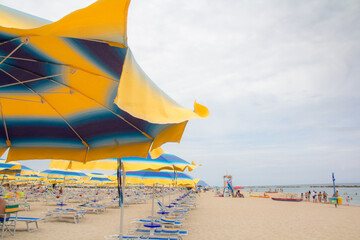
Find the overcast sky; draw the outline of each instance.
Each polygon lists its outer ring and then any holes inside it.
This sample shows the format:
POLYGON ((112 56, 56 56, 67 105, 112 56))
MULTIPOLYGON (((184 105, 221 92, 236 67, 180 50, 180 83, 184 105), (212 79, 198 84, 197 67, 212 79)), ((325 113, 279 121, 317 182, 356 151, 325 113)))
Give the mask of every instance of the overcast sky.
MULTIPOLYGON (((189 121, 181 144, 165 144, 164 149, 186 160, 204 164, 190 174, 212 185, 221 185, 224 173, 232 174, 234 185, 253 185, 331 183, 331 172, 335 172, 337 181, 343 183, 360 182, 360 0, 324 1, 304 1, 210 0, 133 0, 129 7, 128 26, 128 42, 138 62, 155 83, 180 104, 191 109, 195 99, 210 109, 210 118, 189 121)), ((84 7, 95 1, 73 0, 0 0, 1 4, 54 21, 76 9, 84 7)), ((46 163, 27 161, 27 166, 37 168, 45 168, 46 163)))

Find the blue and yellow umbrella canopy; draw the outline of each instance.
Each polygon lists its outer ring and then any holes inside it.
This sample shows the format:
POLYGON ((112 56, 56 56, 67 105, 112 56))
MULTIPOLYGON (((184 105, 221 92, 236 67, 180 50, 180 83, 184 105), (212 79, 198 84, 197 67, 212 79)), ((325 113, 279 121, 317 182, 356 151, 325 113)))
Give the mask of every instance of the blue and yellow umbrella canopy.
POLYGON ((142 184, 150 186, 154 184, 160 184, 167 185, 167 184, 176 185, 174 184, 181 185, 191 184, 195 181, 192 177, 187 174, 179 172, 177 173, 172 172, 174 171, 163 171, 159 172, 149 171, 128 171, 130 172, 126 172, 126 181, 127 183, 136 184, 142 184))
POLYGON ((64 159, 84 162, 107 158, 137 156, 145 157, 150 150, 168 142, 179 142, 188 120, 208 116, 208 110, 195 102, 193 111, 182 107, 170 98, 153 83, 136 62, 127 43, 126 29, 129 0, 99 0, 88 7, 74 12, 56 22, 47 24, 43 21, 29 16, 30 20, 25 20, 24 14, 14 12, 5 7, 0 7, 0 31, 0 112, 2 120, 0 124, 0 154, 9 149, 7 161, 34 159, 64 159), (6 15, 1 12, 12 12, 6 15))
MULTIPOLYGON (((154 160, 149 153, 147 158, 135 157, 126 157, 122 158, 122 162, 124 165, 124 171, 133 171, 146 170, 150 171, 171 170, 179 171, 183 172, 187 169, 191 171, 198 166, 184 160, 180 158, 175 155, 167 153, 164 153, 154 160)), ((108 159, 100 160, 89 162, 85 164, 79 162, 75 162, 63 160, 52 160, 48 168, 62 169, 67 170, 67 169, 78 170, 92 170, 96 169, 105 170, 113 170, 117 169, 117 159, 113 158, 114 159, 108 159)))
POLYGON ((113 183, 113 181, 109 179, 109 177, 107 175, 99 173, 89 173, 91 174, 86 174, 91 178, 87 180, 86 183, 98 185, 113 183))
POLYGON ((49 169, 42 171, 38 174, 41 176, 47 177, 49 179, 53 178, 54 179, 67 179, 65 178, 69 179, 67 180, 72 179, 89 178, 89 176, 82 172, 78 171, 61 170, 53 169, 49 169))
POLYGON ((37 173, 32 169, 22 164, 15 162, 10 163, 6 163, 5 160, 0 160, 0 174, 13 175, 19 174, 22 175, 32 175, 37 173))

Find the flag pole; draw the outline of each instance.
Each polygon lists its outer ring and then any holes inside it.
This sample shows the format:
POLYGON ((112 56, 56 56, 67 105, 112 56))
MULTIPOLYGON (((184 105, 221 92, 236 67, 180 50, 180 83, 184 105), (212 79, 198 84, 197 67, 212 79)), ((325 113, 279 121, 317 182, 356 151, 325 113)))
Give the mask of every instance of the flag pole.
POLYGON ((334 171, 332 174, 333 187, 334 191, 334 195, 333 195, 335 199, 336 197, 336 201, 335 206, 337 209, 338 201, 337 197, 338 198, 336 195, 335 182, 334 171))

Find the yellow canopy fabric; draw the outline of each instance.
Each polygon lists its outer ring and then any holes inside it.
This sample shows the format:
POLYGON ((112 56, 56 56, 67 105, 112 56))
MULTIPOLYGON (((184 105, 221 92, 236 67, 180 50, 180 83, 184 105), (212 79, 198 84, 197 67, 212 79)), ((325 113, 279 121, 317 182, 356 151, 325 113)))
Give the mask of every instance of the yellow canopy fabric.
POLYGON ((141 69, 135 60, 127 44, 127 13, 130 0, 100 0, 87 7, 76 11, 55 22, 38 27, 45 22, 32 18, 28 22, 22 13, 0 19, 0 46, 6 49, 4 56, 0 56, 0 73, 12 81, 19 81, 12 74, 13 68, 9 68, 8 62, 13 65, 25 60, 27 65, 44 63, 36 67, 39 76, 29 76, 25 81, 42 84, 47 91, 40 93, 22 89, 18 92, 6 91, 6 87, 18 86, 20 82, 7 83, 0 95, 2 112, 2 118, 24 126, 18 119, 36 121, 47 121, 52 128, 59 127, 55 132, 65 132, 59 129, 68 128, 68 136, 73 132, 79 136, 55 139, 37 137, 39 146, 33 141, 25 142, 24 135, 17 141, 10 138, 11 133, 1 137, 6 140, 0 143, 0 154, 10 147, 7 161, 50 158, 75 160, 82 162, 115 157, 140 156, 145 157, 148 152, 167 142, 180 142, 187 120, 208 117, 209 113, 207 108, 195 102, 194 112, 180 106, 157 87, 141 69), (128 114, 141 124, 129 123, 135 133, 120 135, 120 129, 115 136, 92 137, 89 141, 78 133, 71 121, 79 123, 80 115, 83 119, 102 118, 105 111, 110 112, 127 122, 128 114), (124 64, 114 66, 113 59, 109 60, 110 55, 124 64), (101 49, 108 51, 113 54, 106 55, 101 49), (35 59, 24 59, 24 56, 31 56, 35 59), (31 29, 23 29, 28 26, 35 27, 31 29), (114 102, 121 110, 115 109, 114 102), (120 72, 115 71, 122 67, 120 72))
POLYGON ((195 118, 208 117, 209 113, 205 107, 195 102, 193 111, 183 108, 170 98, 156 86, 136 62, 130 50, 129 50, 125 59, 124 68, 125 72, 121 77, 118 89, 118 94, 114 102, 121 108, 138 118, 144 119, 150 122, 162 124, 171 123, 180 123, 195 118))
MULTIPOLYGON (((129 158, 133 161, 126 161, 127 158, 123 158, 123 162, 125 171, 139 171, 143 170, 152 171, 168 170, 185 171, 187 168, 190 172, 198 166, 196 165, 189 164, 187 165, 177 165, 165 164, 162 162, 154 161, 150 159, 134 158, 129 158)), ((49 165, 49 168, 53 169, 74 170, 113 170, 117 169, 117 159, 109 159, 107 160, 102 160, 92 161, 85 164, 80 162, 63 160, 52 160, 49 165)))
MULTIPOLYGON (((10 24, 11 27, 24 28, 27 26, 34 29, 24 31, 20 31, 17 29, 12 29, 8 31, 14 35, 27 36, 35 35, 44 36, 69 37, 73 38, 90 39, 108 42, 113 45, 123 47, 127 46, 127 35, 126 31, 127 25, 127 13, 130 0, 98 0, 98 1, 85 8, 72 12, 58 21, 35 28, 34 27, 41 24, 39 21, 34 21, 34 17, 26 25, 27 18, 20 14, 10 16, 11 20, 1 21, 0 20, 1 26, 9 27, 5 23, 10 24)), ((3 17, 9 19, 7 15, 3 17)))
POLYGON ((0 20, 1 26, 5 26, 11 28, 13 28, 26 29, 39 27, 50 23, 50 21, 37 17, 30 15, 2 5, 0 5, 0 20))
MULTIPOLYGON (((187 169, 190 171, 194 170, 197 166, 200 166, 193 163, 194 162, 190 163, 172 154, 166 153, 160 147, 156 150, 163 153, 156 158, 152 158, 150 153, 147 158, 133 157, 126 157, 122 158, 122 163, 126 172, 131 171, 153 171, 170 170, 183 172, 187 169)), ((108 159, 93 161, 85 163, 71 161, 65 160, 52 160, 50 163, 49 168, 53 169, 72 170, 113 170, 117 169, 118 160, 114 158, 112 159, 108 159)))
POLYGON ((130 171, 126 173, 126 181, 127 183, 138 184, 143 184, 147 186, 151 186, 154 184, 161 184, 165 185, 169 184, 174 185, 181 185, 183 186, 188 185, 192 185, 196 184, 198 180, 195 180, 190 176, 184 173, 178 172, 179 173, 175 173, 172 171, 163 171, 159 172, 145 171, 130 171))

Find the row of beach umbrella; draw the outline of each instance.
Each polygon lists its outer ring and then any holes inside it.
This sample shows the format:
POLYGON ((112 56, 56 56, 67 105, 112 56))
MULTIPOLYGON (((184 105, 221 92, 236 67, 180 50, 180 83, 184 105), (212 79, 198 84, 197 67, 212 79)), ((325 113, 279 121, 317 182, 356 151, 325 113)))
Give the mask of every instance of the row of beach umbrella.
MULTIPOLYGON (((1 175, 2 181, 10 182, 15 185, 20 184, 40 183, 41 184, 51 184, 55 183, 62 184, 72 184, 80 186, 92 185, 101 186, 115 186, 117 179, 116 175, 109 176, 96 173, 84 174, 77 174, 77 178, 73 176, 72 171, 66 171, 49 169, 41 172, 39 175, 24 175, 16 174, 15 176, 7 175, 1 175)), ((131 185, 153 186, 154 184, 190 187, 195 187, 198 180, 193 178, 187 174, 183 173, 176 173, 169 171, 156 172, 150 171, 130 171, 126 174, 127 176, 126 185, 133 186, 131 185)))
MULTIPOLYGON (((30 181, 43 180, 47 180, 47 182, 63 182, 64 179, 78 183, 112 184, 116 180, 116 176, 108 176, 98 173, 92 173, 88 174, 78 171, 79 169, 86 170, 92 170, 96 169, 107 170, 114 169, 117 163, 117 159, 108 159, 84 164, 76 162, 61 160, 63 161, 51 161, 50 165, 50 169, 38 173, 24 165, 15 162, 7 163, 0 161, 0 171, 7 171, 3 174, 13 173, 14 177, 7 176, 7 180, 30 181)), ((155 159, 151 159, 150 153, 147 158, 132 157, 124 158, 123 161, 126 169, 145 169, 142 171, 126 171, 127 183, 132 184, 142 184, 146 185, 159 184, 169 184, 183 186, 195 186, 197 180, 192 179, 190 176, 182 172, 186 170, 191 171, 198 166, 188 162, 172 154, 164 153, 155 159)))

